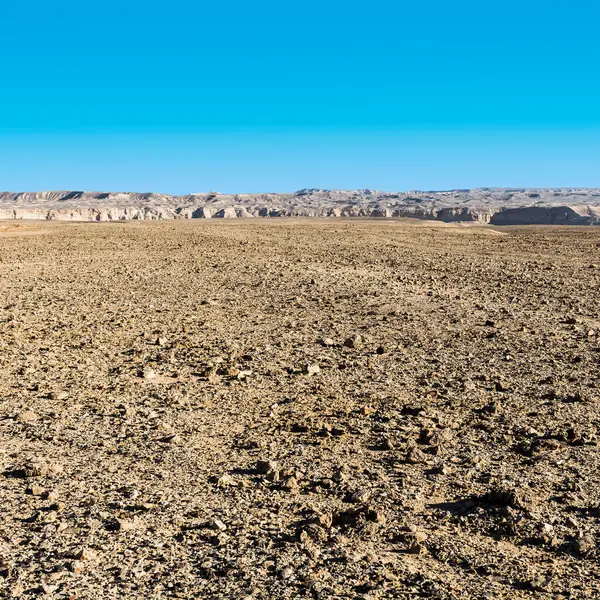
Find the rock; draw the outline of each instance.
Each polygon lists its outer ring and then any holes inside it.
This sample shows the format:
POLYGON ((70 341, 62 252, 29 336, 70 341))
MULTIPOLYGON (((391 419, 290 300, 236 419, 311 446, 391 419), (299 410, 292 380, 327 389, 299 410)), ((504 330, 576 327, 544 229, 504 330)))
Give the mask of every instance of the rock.
POLYGON ((427 534, 423 531, 415 527, 412 527, 405 533, 404 538, 407 545, 408 552, 412 554, 422 554, 426 552, 426 548, 425 543, 428 538, 427 534))
POLYGON ((148 380, 152 380, 156 378, 156 372, 150 367, 145 367, 142 374, 143 379, 148 380))
POLYGON ((502 486, 494 486, 488 493, 481 497, 481 500, 485 503, 491 505, 515 508, 515 509, 528 510, 532 507, 532 501, 530 497, 526 495, 524 491, 513 487, 500 485, 502 486))
POLYGON ((369 506, 364 505, 358 508, 337 512, 332 515, 331 520, 331 524, 342 529, 354 529, 362 526, 368 522, 377 523, 381 524, 385 522, 385 518, 381 512, 369 506))
POLYGON ((387 437, 389 436, 384 436, 381 440, 379 446, 382 450, 391 451, 389 450, 394 450, 395 446, 391 438, 387 437))
POLYGON ((327 338, 322 338, 319 342, 322 346, 329 347, 334 346, 335 344, 334 340, 331 338, 329 338, 325 337, 327 338))
POLYGON ((297 493, 299 490, 299 485, 297 479, 294 477, 290 477, 285 481, 284 485, 284 489, 288 491, 293 493, 297 493))
POLYGON ((87 547, 83 547, 74 554, 74 558, 79 561, 92 561, 97 559, 97 552, 87 547))
POLYGON ((350 348, 355 349, 359 349, 363 344, 363 337, 359 334, 355 334, 347 338, 344 342, 344 346, 350 348))
POLYGON ((75 560, 71 562, 70 562, 68 566, 69 570, 74 573, 80 573, 84 571, 85 566, 83 561, 79 560, 75 560))
POLYGON ((225 487, 235 485, 235 481, 233 477, 227 474, 224 474, 217 479, 217 485, 220 487, 225 487))
POLYGON ((304 373, 307 375, 311 376, 319 373, 320 371, 320 366, 317 364, 307 364, 304 369, 304 373))
MULTIPOLYGON (((598 223, 598 190, 578 189, 561 190, 539 189, 535 191, 494 188, 485 189, 440 191, 400 191, 383 193, 375 190, 334 190, 304 189, 293 193, 275 194, 238 194, 204 193, 179 196, 155 193, 117 192, 100 193, 76 191, 0 192, 0 218, 19 221, 27 219, 73 221, 111 221, 216 218, 229 219, 259 217, 409 217, 445 222, 461 221, 487 223, 494 225, 544 224, 591 225, 598 223), (532 198, 537 198, 533 206, 532 198)), ((204 300, 198 304, 212 305, 213 300, 204 300)))
POLYGON ((264 475, 271 481, 275 482, 279 481, 280 476, 278 464, 274 461, 270 460, 266 461, 261 460, 257 462, 256 469, 258 473, 264 475))
POLYGON ((446 464, 441 464, 437 466, 432 470, 432 474, 439 475, 447 475, 451 473, 452 473, 452 469, 446 464))
POLYGON ((227 526, 221 520, 217 518, 213 518, 209 523, 209 527, 214 530, 217 531, 223 532, 227 530, 227 526))
POLYGON ((219 384, 223 378, 215 372, 212 372, 207 375, 207 381, 212 384, 219 384))
POLYGON ((35 421, 38 419, 38 415, 34 411, 30 410, 24 410, 16 415, 16 421, 22 423, 27 423, 35 421))
POLYGON ((579 525, 578 524, 576 520, 572 517, 567 517, 566 521, 565 522, 566 526, 573 529, 577 529, 579 525))
POLYGON ((40 477, 49 477, 58 475, 63 472, 63 467, 58 463, 45 463, 37 462, 35 463, 31 463, 25 466, 23 470, 23 476, 27 478, 40 477))
POLYGON ((350 495, 349 501, 353 503, 363 503, 368 502, 372 495, 370 491, 366 489, 359 489, 350 495))
POLYGON ((270 460, 259 460, 256 465, 256 470, 259 474, 266 475, 270 472, 278 470, 278 466, 277 462, 270 460))
POLYGON ((539 538, 541 542, 550 545, 554 547, 558 545, 558 541, 554 534, 555 534, 555 530, 552 524, 548 523, 543 523, 539 528, 539 538))
POLYGON ((43 516, 41 523, 46 524, 52 523, 56 521, 58 517, 58 515, 56 511, 49 511, 51 512, 44 513, 43 516))
POLYGON ((59 589, 60 586, 55 584, 46 584, 48 583, 40 585, 42 590, 44 594, 50 595, 52 594, 59 589))
POLYGON ((575 541, 575 550, 579 555, 584 557, 589 555, 596 549, 596 545, 593 538, 587 535, 583 535, 578 537, 575 541))
POLYGON ((50 399, 57 401, 61 401, 67 399, 69 395, 66 391, 54 391, 50 393, 50 399))
POLYGON ((183 437, 178 434, 172 434, 161 438, 160 437, 158 441, 162 443, 175 444, 179 444, 183 442, 183 437))
POLYGON ((35 496, 42 496, 46 494, 46 490, 44 487, 37 485, 33 485, 27 489, 27 493, 28 493, 35 496))
POLYGON ((419 464, 426 463, 428 459, 427 455, 417 447, 411 447, 407 452, 405 460, 408 464, 419 464))
POLYGON ((131 519, 120 518, 116 518, 111 520, 107 524, 107 529, 111 531, 126 532, 134 530, 138 527, 138 522, 135 518, 131 519))

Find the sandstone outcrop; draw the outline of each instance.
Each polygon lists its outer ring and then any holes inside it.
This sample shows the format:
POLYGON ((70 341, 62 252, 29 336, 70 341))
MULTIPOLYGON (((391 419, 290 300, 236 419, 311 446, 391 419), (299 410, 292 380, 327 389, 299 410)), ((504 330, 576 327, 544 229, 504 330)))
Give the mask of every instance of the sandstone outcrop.
POLYGON ((465 222, 500 225, 541 224, 578 225, 600 225, 600 189, 563 188, 541 189, 525 189, 479 188, 441 191, 386 192, 368 189, 346 190, 303 189, 294 193, 246 194, 197 193, 180 196, 155 193, 62 191, 0 193, 0 219, 25 219, 79 221, 113 221, 134 220, 271 218, 282 217, 327 218, 331 217, 362 218, 414 218, 453 222, 465 222))

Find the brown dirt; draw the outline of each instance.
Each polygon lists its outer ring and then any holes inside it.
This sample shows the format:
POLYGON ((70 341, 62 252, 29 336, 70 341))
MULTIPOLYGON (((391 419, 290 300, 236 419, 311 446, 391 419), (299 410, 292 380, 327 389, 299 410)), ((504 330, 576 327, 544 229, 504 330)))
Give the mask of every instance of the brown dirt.
POLYGON ((0 507, 0 597, 111 598, 434 598, 443 599, 600 598, 600 482, 598 439, 600 415, 600 230, 573 228, 494 229, 420 226, 381 222, 176 222, 135 224, 36 224, 44 236, 0 235, 0 507))

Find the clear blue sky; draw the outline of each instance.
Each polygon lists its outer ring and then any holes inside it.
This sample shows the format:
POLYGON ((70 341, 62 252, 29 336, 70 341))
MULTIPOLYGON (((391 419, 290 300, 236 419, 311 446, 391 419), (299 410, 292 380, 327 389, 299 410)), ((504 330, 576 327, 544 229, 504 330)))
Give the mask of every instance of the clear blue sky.
POLYGON ((591 0, 419 1, 229 1, 213 2, 114 0, 91 2, 68 0, 5 0, 0 8, 0 189, 16 191, 45 189, 148 190, 176 193, 211 190, 227 192, 290 191, 301 187, 413 189, 489 186, 600 186, 600 4, 591 0))

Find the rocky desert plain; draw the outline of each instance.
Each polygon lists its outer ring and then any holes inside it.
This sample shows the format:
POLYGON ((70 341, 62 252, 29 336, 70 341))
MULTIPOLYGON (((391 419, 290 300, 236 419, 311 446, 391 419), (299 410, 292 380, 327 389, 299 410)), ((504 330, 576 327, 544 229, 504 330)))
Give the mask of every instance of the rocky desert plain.
MULTIPOLYGON (((0 222, 0 598, 113 599, 415 599, 459 600, 600 599, 600 453, 600 227, 500 227, 429 220, 299 219, 177 220, 95 223, 25 220, 26 198, 2 200, 11 220, 0 222)), ((593 221, 598 192, 586 191, 573 213, 593 221)), ((550 199, 528 197, 527 205, 551 215, 550 199)), ((466 220, 494 224, 494 208, 492 216, 466 220)))

